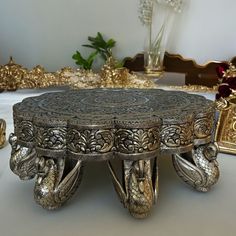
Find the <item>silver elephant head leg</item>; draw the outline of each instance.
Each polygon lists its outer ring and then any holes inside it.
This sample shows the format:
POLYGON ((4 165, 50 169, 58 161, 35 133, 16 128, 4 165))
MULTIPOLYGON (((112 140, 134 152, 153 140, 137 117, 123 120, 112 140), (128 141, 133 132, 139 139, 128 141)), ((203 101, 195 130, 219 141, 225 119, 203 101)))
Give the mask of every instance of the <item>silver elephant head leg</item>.
POLYGON ((211 143, 209 144, 201 145, 194 148, 191 152, 184 154, 173 154, 173 164, 178 175, 182 179, 188 184, 193 187, 197 190, 202 192, 206 192, 215 184, 216 184, 219 178, 219 171, 218 164, 216 159, 218 152, 218 148, 215 144, 211 143))
POLYGON ((17 143, 17 136, 13 134, 10 134, 9 138, 9 142, 11 145, 12 149, 10 161, 10 168, 12 172, 19 176, 20 179, 24 180, 28 180, 34 178, 36 174, 36 167, 35 163, 36 157, 36 152, 34 148, 23 147, 17 143))
POLYGON ((0 120, 0 148, 4 148, 3 147, 6 141, 6 124, 5 120, 1 119, 0 120))
POLYGON ((41 157, 36 160, 38 172, 34 190, 34 197, 36 202, 44 208, 49 210, 53 210, 58 208, 62 206, 66 201, 70 199, 72 195, 76 192, 82 177, 82 170, 81 172, 82 163, 83 162, 79 161, 68 168, 65 168, 66 164, 65 158, 58 158, 54 159, 45 157, 41 157))
POLYGON ((156 202, 156 198, 158 189, 158 178, 157 169, 155 166, 154 169, 155 171, 152 172, 151 165, 151 160, 141 160, 135 161, 123 160, 123 174, 124 172, 123 180, 124 178, 123 184, 121 184, 110 162, 108 162, 108 166, 111 174, 114 186, 117 193, 125 207, 129 210, 130 214, 136 218, 144 218, 148 216, 154 203, 156 202))

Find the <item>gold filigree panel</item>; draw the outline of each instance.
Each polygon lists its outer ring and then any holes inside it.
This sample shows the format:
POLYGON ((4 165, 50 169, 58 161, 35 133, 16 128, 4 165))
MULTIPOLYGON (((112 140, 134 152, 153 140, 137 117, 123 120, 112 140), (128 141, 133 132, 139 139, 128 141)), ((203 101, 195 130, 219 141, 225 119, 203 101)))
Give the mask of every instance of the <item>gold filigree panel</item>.
POLYGON ((220 110, 219 118, 217 126, 216 134, 215 138, 219 146, 221 152, 229 153, 232 154, 236 154, 236 107, 235 98, 231 98, 227 104, 227 106, 220 106, 224 108, 220 110))

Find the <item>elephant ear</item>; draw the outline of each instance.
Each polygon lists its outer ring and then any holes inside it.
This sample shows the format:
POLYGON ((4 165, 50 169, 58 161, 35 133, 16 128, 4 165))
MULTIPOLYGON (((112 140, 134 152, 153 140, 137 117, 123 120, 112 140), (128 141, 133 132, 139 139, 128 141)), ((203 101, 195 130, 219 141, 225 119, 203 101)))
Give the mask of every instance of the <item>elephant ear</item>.
POLYGON ((194 183, 196 185, 201 185, 205 183, 205 177, 204 175, 194 164, 180 156, 179 154, 174 154, 173 157, 173 163, 176 170, 179 176, 187 183, 191 185, 194 183))
POLYGON ((112 181, 116 191, 121 201, 124 205, 125 207, 127 203, 127 195, 120 182, 118 179, 118 178, 110 162, 108 161, 107 163, 110 173, 112 177, 112 181))

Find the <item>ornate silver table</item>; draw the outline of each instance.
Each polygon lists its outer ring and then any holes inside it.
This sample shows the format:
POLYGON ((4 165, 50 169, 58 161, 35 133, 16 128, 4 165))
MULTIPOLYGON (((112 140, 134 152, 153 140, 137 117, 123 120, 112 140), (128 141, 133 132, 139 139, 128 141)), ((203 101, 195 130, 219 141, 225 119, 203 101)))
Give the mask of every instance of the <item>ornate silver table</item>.
POLYGON ((90 161, 107 161, 116 191, 124 205, 134 217, 141 218, 146 217, 149 213, 158 196, 158 157, 166 153, 172 154, 173 163, 177 173, 183 180, 196 189, 204 192, 217 182, 219 175, 218 165, 216 159, 218 148, 212 141, 215 112, 214 103, 198 95, 193 95, 182 92, 167 91, 152 89, 147 90, 123 89, 94 89, 90 90, 69 91, 54 93, 49 93, 36 97, 27 98, 13 107, 14 115, 15 134, 11 134, 9 140, 12 146, 10 165, 12 171, 22 179, 30 179, 36 176, 36 181, 34 189, 34 195, 36 202, 46 209, 54 209, 59 207, 69 199, 75 192, 80 182, 83 165, 90 161), (119 180, 111 162, 114 158, 122 161, 123 175, 123 181, 119 180))

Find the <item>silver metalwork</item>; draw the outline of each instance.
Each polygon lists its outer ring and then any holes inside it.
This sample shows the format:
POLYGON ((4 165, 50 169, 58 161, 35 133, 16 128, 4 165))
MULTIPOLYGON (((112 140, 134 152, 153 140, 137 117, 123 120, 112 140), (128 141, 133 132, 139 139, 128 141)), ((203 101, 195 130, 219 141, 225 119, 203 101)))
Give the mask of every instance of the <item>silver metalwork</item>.
MULTIPOLYGON (((120 199, 124 206, 129 210, 130 214, 136 218, 142 218, 147 217, 150 213, 152 206, 156 201, 158 193, 158 174, 157 169, 154 171, 152 171, 151 164, 151 160, 140 160, 136 161, 124 160, 123 163, 124 180, 123 183, 120 182, 110 162, 108 162, 108 166, 111 174, 113 183, 116 191, 120 199)), ((154 165, 154 169, 158 166, 154 165)), ((156 163, 156 157, 155 159, 155 165, 156 163)))
POLYGON ((1 119, 0 120, 0 149, 4 147, 6 139, 6 124, 5 120, 1 119))
POLYGON ((203 192, 207 192, 213 184, 214 185, 218 180, 219 178, 219 172, 218 163, 216 159, 218 152, 218 148, 214 143, 209 144, 201 145, 195 148, 191 152, 184 154, 173 154, 173 162, 175 169, 177 173, 185 182, 193 187, 197 190, 203 192))
MULTIPOLYGON (((29 159, 33 160, 34 171, 37 175, 35 190, 35 200, 46 209, 54 209, 59 207, 72 196, 79 184, 81 177, 81 165, 89 161, 109 161, 114 158, 122 160, 123 166, 123 184, 118 178, 110 163, 108 164, 115 187, 122 201, 133 216, 140 218, 146 217, 149 213, 158 196, 158 156, 164 153, 177 154, 190 152, 194 147, 210 143, 214 125, 215 108, 213 103, 201 96, 188 94, 183 92, 166 91, 154 89, 91 89, 75 91, 69 91, 57 93, 50 93, 35 97, 25 99, 13 107, 14 115, 15 133, 17 137, 17 142, 11 141, 13 149, 11 160, 11 167, 16 174, 22 176, 21 163, 29 159), (37 162, 33 153, 37 153, 37 162), (29 158, 29 153, 33 154, 33 158, 29 158)), ((24 173, 24 178, 34 176, 27 169, 24 173)), ((178 160, 183 157, 178 155, 178 160)))
POLYGON ((26 147, 22 146, 17 143, 17 138, 14 134, 10 134, 9 138, 9 142, 11 145, 12 149, 10 161, 10 168, 13 172, 14 173, 19 176, 20 179, 25 180, 31 179, 35 177, 36 173, 37 173, 35 164, 36 156, 36 152, 34 148, 30 147, 26 147))
POLYGON ((40 204, 43 207, 50 210, 58 208, 68 200, 75 192, 79 185, 81 178, 82 173, 81 170, 82 162, 79 160, 68 172, 66 176, 64 176, 65 172, 65 158, 59 158, 56 160, 50 158, 41 157, 36 160, 38 171, 37 178, 34 190, 34 195, 36 202, 40 204))

